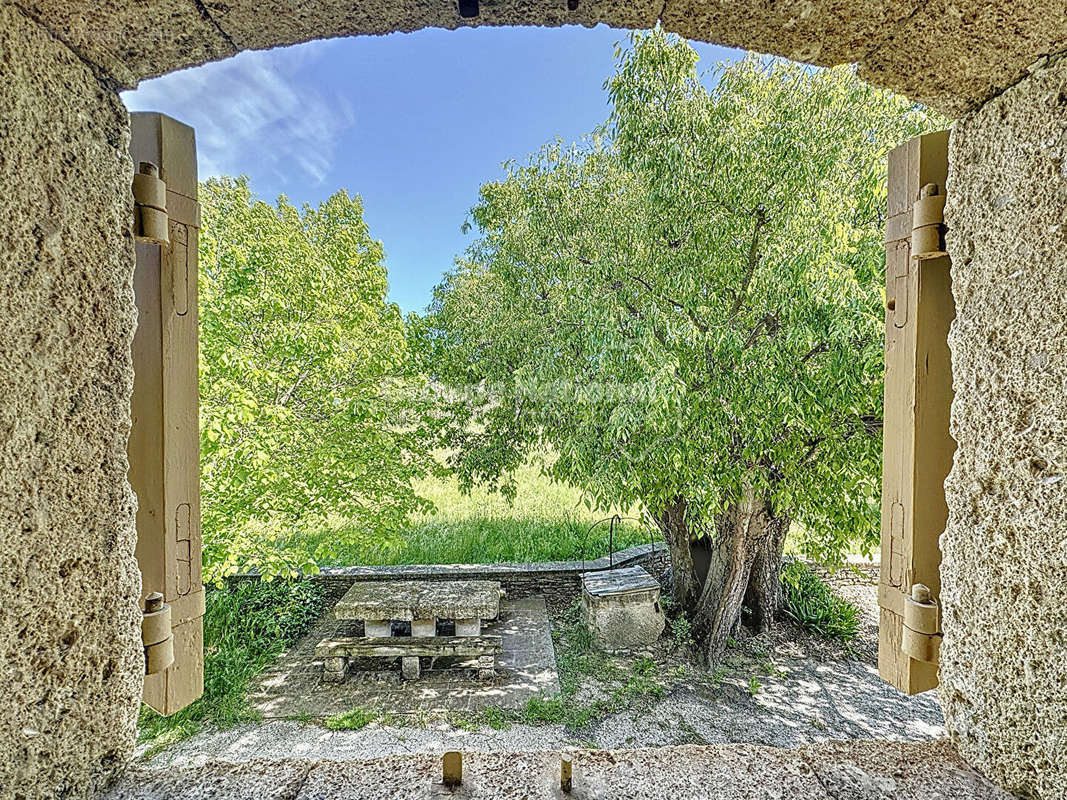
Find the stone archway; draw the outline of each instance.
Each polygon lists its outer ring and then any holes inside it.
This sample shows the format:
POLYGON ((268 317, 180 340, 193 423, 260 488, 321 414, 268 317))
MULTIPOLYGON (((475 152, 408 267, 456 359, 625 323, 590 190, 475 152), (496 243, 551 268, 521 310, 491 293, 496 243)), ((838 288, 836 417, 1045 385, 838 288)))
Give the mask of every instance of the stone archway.
POLYGON ((482 2, 477 18, 463 19, 454 0, 360 3, 337 0, 22 0, 0 4, 0 236, 0 525, 0 658, 6 669, 0 678, 0 785, 16 795, 85 794, 111 777, 132 751, 141 678, 132 496, 125 480, 133 317, 132 167, 126 154, 130 124, 116 92, 144 78, 253 50, 327 37, 479 24, 651 26, 656 23, 695 39, 755 49, 820 64, 858 62, 862 77, 962 118, 954 126, 946 217, 956 274, 957 319, 952 335, 956 389, 952 428, 959 447, 948 485, 950 514, 943 571, 946 640, 942 653, 943 704, 963 756, 1008 788, 1046 799, 1067 794, 1067 658, 1061 618, 1067 603, 1067 391, 1067 306, 1062 221, 1067 210, 1063 165, 1067 160, 1067 64, 1049 56, 1067 49, 1067 14, 1048 0, 963 0, 923 3, 912 0, 574 0, 482 2))
POLYGON ((462 17, 457 0, 408 0, 365 2, 334 0, 160 0, 133 3, 123 0, 24 0, 17 6, 66 44, 101 75, 121 88, 132 88, 139 80, 253 50, 335 37, 481 25, 591 26, 601 22, 615 28, 648 28, 658 23, 691 39, 764 52, 824 66, 858 63, 861 77, 955 116, 974 108, 1025 76, 1039 58, 1067 48, 1067 14, 1050 0, 964 0, 922 3, 909 0, 571 0, 468 0, 478 16, 462 17))

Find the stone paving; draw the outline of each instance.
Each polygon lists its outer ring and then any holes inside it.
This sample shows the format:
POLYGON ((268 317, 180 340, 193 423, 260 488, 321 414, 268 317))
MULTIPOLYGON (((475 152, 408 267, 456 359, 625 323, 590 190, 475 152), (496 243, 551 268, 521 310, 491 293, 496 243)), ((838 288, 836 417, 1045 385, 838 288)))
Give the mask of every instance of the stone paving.
POLYGON ((249 700, 266 720, 307 715, 319 717, 342 713, 356 706, 385 709, 393 713, 455 711, 475 711, 490 705, 511 708, 522 707, 531 696, 556 694, 559 690, 550 625, 543 597, 531 597, 518 600, 501 600, 499 618, 483 627, 483 633, 500 635, 503 650, 497 661, 497 678, 486 683, 476 675, 477 658, 440 659, 415 682, 402 682, 398 666, 378 659, 359 662, 345 683, 325 684, 322 680, 322 660, 315 657, 315 647, 321 639, 337 632, 338 624, 329 614, 262 675, 249 700))
POLYGON ((571 752, 574 785, 570 795, 560 792, 560 752, 463 753, 463 784, 451 790, 442 786, 441 753, 399 754, 360 760, 259 760, 236 763, 217 761, 195 766, 173 765, 161 770, 137 766, 125 772, 103 800, 327 800, 414 800, 449 797, 471 800, 557 800, 568 797, 584 800, 751 800, 1011 800, 1008 796, 962 762, 949 741, 914 743, 858 741, 785 749, 747 745, 693 746, 646 749, 571 752))

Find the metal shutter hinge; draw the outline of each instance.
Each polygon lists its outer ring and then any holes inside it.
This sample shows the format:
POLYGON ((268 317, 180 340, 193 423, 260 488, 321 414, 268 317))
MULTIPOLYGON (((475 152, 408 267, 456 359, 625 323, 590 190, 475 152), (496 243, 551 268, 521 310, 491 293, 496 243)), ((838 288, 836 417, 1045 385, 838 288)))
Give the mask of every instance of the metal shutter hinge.
POLYGON ((941 193, 938 184, 928 183, 920 189, 919 197, 913 205, 913 221, 911 237, 911 258, 916 259, 932 258, 946 256, 943 240, 945 195, 941 193))
POLYGON ((943 635, 940 629, 940 616, 938 603, 933 599, 930 589, 922 583, 912 585, 911 595, 904 598, 904 620, 901 644, 901 650, 911 658, 923 662, 938 663, 940 645, 943 635))
POLYGON ((171 606, 164 602, 163 595, 158 592, 153 592, 147 596, 142 621, 142 637, 145 659, 145 675, 161 673, 174 663, 173 636, 171 622, 171 606))
POLYGON ((140 240, 152 242, 162 245, 169 245, 169 226, 166 205, 166 183, 160 179, 158 166, 150 162, 140 162, 138 171, 133 180, 133 193, 135 204, 135 237, 140 240))

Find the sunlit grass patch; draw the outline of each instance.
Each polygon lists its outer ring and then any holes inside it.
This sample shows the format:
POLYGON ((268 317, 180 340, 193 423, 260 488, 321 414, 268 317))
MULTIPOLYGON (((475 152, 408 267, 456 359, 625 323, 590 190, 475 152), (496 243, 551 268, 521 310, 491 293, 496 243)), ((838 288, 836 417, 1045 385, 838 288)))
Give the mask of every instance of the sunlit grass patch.
MULTIPOLYGON (((435 513, 418 515, 401 534, 386 540, 349 529, 347 520, 335 519, 321 532, 294 537, 285 547, 304 548, 311 555, 320 541, 342 538, 353 543, 343 546, 330 565, 378 565, 525 562, 594 559, 609 553, 609 524, 593 525, 617 512, 592 511, 584 505, 580 491, 546 477, 536 462, 523 465, 517 472, 518 493, 511 503, 499 493, 475 486, 469 495, 462 492, 454 478, 426 478, 416 484, 416 491, 435 505, 435 513)), ((630 518, 616 527, 614 547, 618 550, 650 541, 650 529, 630 518)), ((618 510, 621 516, 638 517, 635 510, 618 510)))

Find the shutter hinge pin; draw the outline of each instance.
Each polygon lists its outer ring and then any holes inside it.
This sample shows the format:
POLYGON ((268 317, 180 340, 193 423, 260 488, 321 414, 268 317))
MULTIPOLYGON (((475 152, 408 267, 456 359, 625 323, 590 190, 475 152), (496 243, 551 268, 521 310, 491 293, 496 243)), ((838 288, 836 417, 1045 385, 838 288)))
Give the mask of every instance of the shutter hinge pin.
POLYGON ((154 592, 146 596, 142 622, 142 637, 145 659, 145 675, 160 673, 174 663, 173 636, 171 622, 171 606, 165 602, 162 593, 154 592))
POLYGON ((930 183, 923 186, 920 190, 919 196, 913 206, 913 224, 911 236, 911 258, 916 259, 934 258, 948 255, 943 244, 945 195, 941 193, 938 184, 930 183))
POLYGON ((150 162, 140 162, 138 171, 133 180, 133 193, 135 204, 135 237, 140 240, 152 242, 162 245, 169 245, 169 226, 166 205, 166 183, 160 179, 158 166, 150 162))
POLYGON ((904 598, 904 619, 901 643, 901 650, 911 658, 928 663, 938 663, 940 646, 943 636, 940 627, 940 615, 938 603, 932 596, 931 590, 925 584, 917 583, 912 586, 910 595, 904 598))

